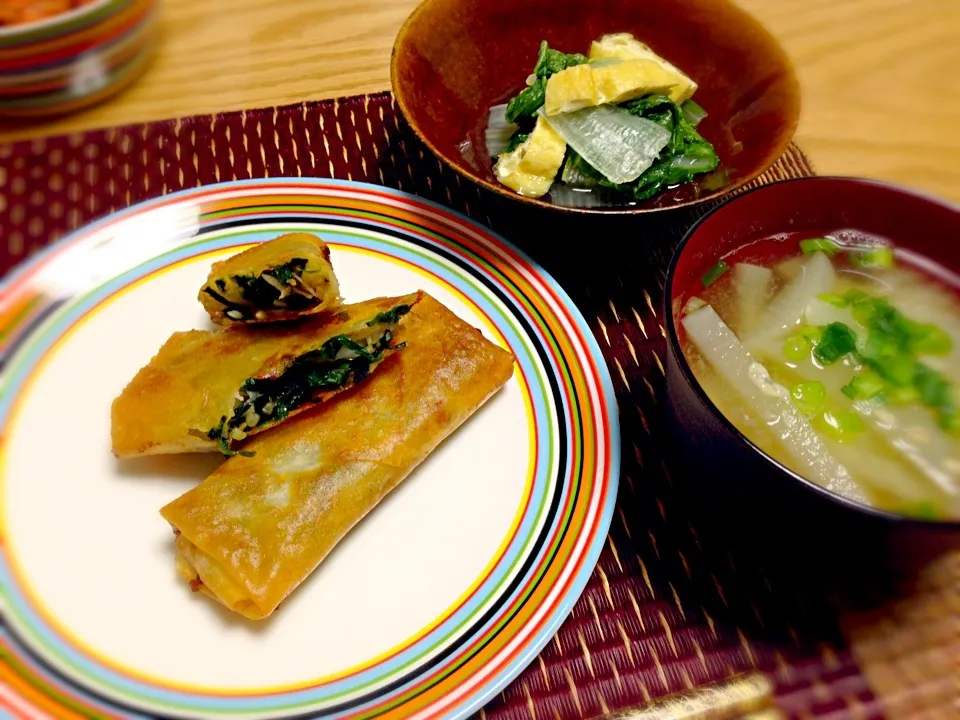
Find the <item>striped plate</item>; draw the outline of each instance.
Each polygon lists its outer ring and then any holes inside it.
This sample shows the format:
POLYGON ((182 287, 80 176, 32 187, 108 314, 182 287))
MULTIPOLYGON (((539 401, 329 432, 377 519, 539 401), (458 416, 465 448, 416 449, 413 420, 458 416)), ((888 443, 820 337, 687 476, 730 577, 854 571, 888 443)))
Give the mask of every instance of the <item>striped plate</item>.
POLYGON ((522 670, 557 630, 588 580, 603 545, 615 502, 619 467, 619 427, 610 376, 589 327, 564 292, 534 262, 483 227, 428 201, 381 187, 335 181, 290 179, 230 183, 176 194, 130 209, 82 230, 14 274, 0 290, 0 424, 3 442, 0 460, 0 708, 22 717, 462 717, 476 710, 522 670), (208 324, 195 295, 212 262, 280 232, 313 231, 327 239, 346 300, 426 290, 518 357, 514 378, 340 544, 335 552, 266 622, 238 619, 178 581, 173 566, 172 535, 157 510, 208 474, 220 458, 188 455, 117 462, 109 452, 109 403, 172 332, 208 324))

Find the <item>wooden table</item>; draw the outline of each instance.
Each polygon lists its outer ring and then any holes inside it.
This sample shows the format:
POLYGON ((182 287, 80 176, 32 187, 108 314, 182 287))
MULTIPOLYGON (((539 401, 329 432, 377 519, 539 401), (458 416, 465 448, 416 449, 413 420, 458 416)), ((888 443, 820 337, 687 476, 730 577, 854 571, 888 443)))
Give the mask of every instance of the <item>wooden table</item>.
MULTIPOLYGON (((849 174, 874 177, 914 186, 960 202, 960 0, 738 0, 780 39, 795 63, 803 89, 803 115, 797 138, 821 174, 849 174)), ((381 90, 389 87, 389 57, 395 33, 419 0, 164 0, 162 48, 147 75, 125 94, 92 110, 47 124, 28 127, 0 127, 0 141, 207 112, 251 108, 381 90)))

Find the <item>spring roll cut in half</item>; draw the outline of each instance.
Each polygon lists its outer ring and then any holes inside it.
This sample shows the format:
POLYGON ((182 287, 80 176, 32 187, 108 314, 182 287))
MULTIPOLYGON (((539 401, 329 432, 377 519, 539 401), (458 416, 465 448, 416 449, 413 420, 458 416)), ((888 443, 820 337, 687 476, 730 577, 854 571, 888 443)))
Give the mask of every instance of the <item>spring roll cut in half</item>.
POLYGON ((318 237, 307 233, 288 233, 214 264, 198 297, 214 323, 222 325, 252 324, 291 320, 334 308, 340 304, 339 285, 331 264, 329 247, 318 237))
POLYGON ((178 571, 195 591, 201 591, 252 620, 267 617, 315 568, 348 531, 513 375, 513 356, 492 343, 434 299, 425 295, 405 320, 407 348, 387 359, 380 371, 353 391, 248 442, 253 456, 232 456, 203 482, 162 509, 161 514, 175 528, 178 571))
POLYGON ((276 425, 358 383, 372 373, 388 355, 403 348, 404 318, 421 297, 417 292, 406 296, 377 299, 340 307, 334 315, 317 316, 296 325, 254 329, 237 328, 174 333, 148 365, 141 369, 112 405, 112 450, 118 457, 187 452, 221 451, 228 455, 245 438, 276 425))

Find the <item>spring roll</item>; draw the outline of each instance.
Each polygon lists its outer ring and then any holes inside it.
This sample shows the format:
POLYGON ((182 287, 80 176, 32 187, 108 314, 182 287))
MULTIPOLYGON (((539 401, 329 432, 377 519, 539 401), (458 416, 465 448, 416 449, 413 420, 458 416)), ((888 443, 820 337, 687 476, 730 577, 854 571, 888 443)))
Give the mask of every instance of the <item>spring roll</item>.
POLYGON ((241 325, 293 320, 333 308, 340 304, 339 285, 331 264, 329 247, 318 237, 305 233, 292 233, 282 235, 213 265, 206 282, 199 294, 199 299, 215 324, 224 325, 241 325))
POLYGON ((141 369, 112 405, 112 450, 118 457, 187 452, 221 451, 228 455, 248 436, 261 432, 349 388, 371 374, 389 354, 403 347, 404 317, 420 298, 419 292, 407 296, 377 299, 340 307, 335 315, 325 314, 296 325, 253 329, 238 328, 174 333, 148 365, 141 369))
POLYGON ((513 358, 427 294, 404 321, 408 347, 387 359, 378 373, 363 384, 315 410, 251 440, 246 446, 254 455, 231 457, 203 482, 162 509, 160 514, 175 528, 178 572, 194 591, 201 591, 251 620, 267 617, 316 567, 348 531, 513 375, 513 358))

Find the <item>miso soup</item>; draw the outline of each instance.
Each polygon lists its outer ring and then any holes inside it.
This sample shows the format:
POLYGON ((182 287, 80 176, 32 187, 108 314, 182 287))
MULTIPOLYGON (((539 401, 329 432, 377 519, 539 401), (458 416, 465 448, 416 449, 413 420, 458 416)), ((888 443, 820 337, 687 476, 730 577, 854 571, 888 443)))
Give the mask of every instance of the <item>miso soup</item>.
POLYGON ((929 519, 960 519, 960 300, 956 276, 893 247, 889 242, 853 231, 839 231, 823 238, 791 234, 752 243, 726 256, 683 295, 679 313, 683 351, 698 381, 721 412, 758 447, 802 476, 848 498, 891 511, 929 519))

